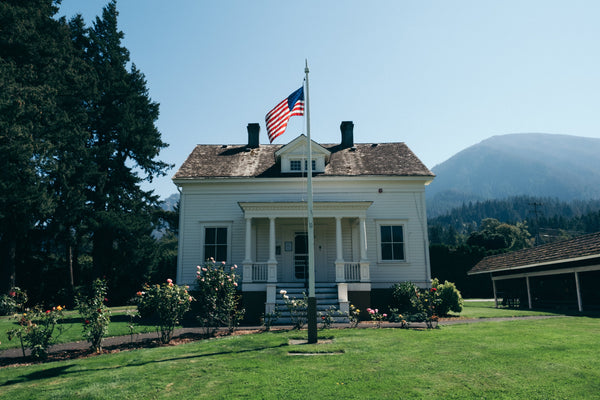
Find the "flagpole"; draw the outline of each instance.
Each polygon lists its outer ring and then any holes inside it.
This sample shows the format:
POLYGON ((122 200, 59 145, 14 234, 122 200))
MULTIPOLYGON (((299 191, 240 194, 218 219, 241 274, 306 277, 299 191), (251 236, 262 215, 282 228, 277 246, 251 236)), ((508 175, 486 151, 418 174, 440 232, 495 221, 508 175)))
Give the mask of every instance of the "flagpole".
POLYGON ((313 202, 312 177, 312 151, 311 146, 310 123, 309 90, 309 70, 307 60, 305 60, 305 109, 306 121, 307 143, 307 195, 308 243, 308 297, 307 312, 308 334, 308 343, 317 343, 317 319, 316 306, 315 283, 314 246, 313 202))

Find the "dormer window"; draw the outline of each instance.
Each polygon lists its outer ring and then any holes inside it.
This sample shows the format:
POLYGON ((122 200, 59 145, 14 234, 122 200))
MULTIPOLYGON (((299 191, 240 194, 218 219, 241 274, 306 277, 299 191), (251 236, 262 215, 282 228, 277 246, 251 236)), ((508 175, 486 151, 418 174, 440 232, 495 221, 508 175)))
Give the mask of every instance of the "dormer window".
MULTIPOLYGON (((281 162, 281 173, 304 173, 308 171, 308 162, 306 154, 306 137, 303 134, 285 146, 278 150, 275 154, 276 158, 281 162)), ((312 172, 323 172, 331 154, 328 150, 317 144, 312 141, 312 172)))
MULTIPOLYGON (((307 169, 307 160, 304 160, 304 168, 302 168, 302 160, 290 160, 290 171, 297 172, 306 171, 307 169)), ((312 161, 312 170, 315 171, 316 169, 316 161, 314 158, 312 161)))

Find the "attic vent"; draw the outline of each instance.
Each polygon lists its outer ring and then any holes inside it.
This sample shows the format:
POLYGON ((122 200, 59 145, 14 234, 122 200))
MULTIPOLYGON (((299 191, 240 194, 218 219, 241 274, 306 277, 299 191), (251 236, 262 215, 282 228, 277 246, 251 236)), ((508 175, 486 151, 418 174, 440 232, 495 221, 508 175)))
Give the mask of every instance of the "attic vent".
POLYGON ((253 150, 251 148, 245 147, 244 150, 246 152, 250 152, 253 150))
POLYGON ((221 146, 223 147, 221 148, 226 148, 229 146, 225 144, 221 146))
POLYGON ((353 147, 350 147, 349 151, 354 152, 356 151, 356 147, 355 146, 351 146, 353 147))
POLYGON ((373 143, 372 145, 371 143, 371 147, 376 147, 379 145, 377 143, 373 143))

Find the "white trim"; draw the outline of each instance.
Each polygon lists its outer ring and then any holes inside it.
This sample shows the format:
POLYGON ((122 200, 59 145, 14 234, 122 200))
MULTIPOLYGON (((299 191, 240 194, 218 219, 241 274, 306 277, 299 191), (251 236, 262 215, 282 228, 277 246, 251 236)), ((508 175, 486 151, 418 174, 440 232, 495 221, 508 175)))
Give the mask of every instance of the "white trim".
POLYGON ((407 251, 408 248, 407 243, 408 237, 407 233, 407 229, 408 219, 378 219, 374 221, 376 226, 376 235, 377 257, 378 264, 387 265, 400 265, 405 266, 409 263, 407 251), (381 252, 381 226, 402 226, 403 246, 403 254, 404 258, 401 260, 383 260, 381 252))
POLYGON ((594 265, 590 266, 586 266, 567 268, 545 271, 526 272, 524 273, 496 276, 492 276, 493 281, 499 280, 514 279, 528 277, 545 276, 565 274, 573 273, 578 272, 582 272, 595 271, 600 270, 600 265, 594 265))
MULTIPOLYGON (((245 217, 260 218, 267 218, 271 217, 284 218, 307 218, 306 202, 237 202, 244 213, 245 217)), ((338 217, 366 217, 366 211, 372 205, 373 201, 365 201, 343 202, 331 201, 333 202, 314 202, 314 210, 313 214, 315 218, 338 217)))
POLYGON ((583 261, 600 257, 600 254, 593 254, 595 255, 584 256, 572 258, 564 259, 558 259, 545 262, 523 265, 524 266, 507 267, 500 269, 496 269, 483 271, 479 271, 471 273, 468 273, 468 275, 473 275, 477 274, 498 272, 530 268, 542 266, 560 264, 572 262, 583 261))

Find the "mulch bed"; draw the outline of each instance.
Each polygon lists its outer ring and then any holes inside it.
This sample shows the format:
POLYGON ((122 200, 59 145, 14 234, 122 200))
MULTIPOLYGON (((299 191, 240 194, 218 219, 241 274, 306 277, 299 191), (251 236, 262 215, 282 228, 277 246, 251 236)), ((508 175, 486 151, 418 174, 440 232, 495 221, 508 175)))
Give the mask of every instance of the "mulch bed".
MULTIPOLYGON (((54 351, 50 351, 46 360, 35 360, 29 356, 9 357, 0 358, 0 368, 11 366, 14 367, 45 363, 49 362, 78 359, 93 357, 104 354, 111 354, 139 349, 175 346, 188 343, 208 339, 205 334, 189 332, 178 335, 167 344, 163 344, 157 339, 146 339, 131 341, 130 336, 123 336, 121 343, 105 346, 99 354, 87 348, 79 349, 69 349, 54 351)), ((211 337, 216 337, 237 335, 241 335, 260 332, 256 329, 248 330, 240 329, 231 333, 224 331, 218 331, 211 337)), ((21 353, 21 348, 17 350, 21 353)))

